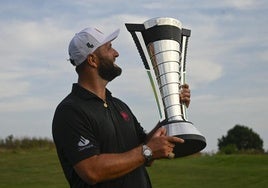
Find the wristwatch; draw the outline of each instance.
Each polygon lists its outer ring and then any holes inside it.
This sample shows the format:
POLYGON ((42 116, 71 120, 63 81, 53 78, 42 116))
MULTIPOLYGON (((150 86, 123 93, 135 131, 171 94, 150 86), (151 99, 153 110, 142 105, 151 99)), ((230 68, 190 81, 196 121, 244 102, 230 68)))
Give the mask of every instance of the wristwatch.
POLYGON ((146 145, 142 145, 142 153, 146 160, 146 163, 150 161, 152 157, 152 150, 146 145))

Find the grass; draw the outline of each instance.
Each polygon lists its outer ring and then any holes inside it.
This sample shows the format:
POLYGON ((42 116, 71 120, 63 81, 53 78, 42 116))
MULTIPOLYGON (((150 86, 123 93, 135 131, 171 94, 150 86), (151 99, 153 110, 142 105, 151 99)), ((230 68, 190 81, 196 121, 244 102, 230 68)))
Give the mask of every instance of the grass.
MULTIPOLYGON (((212 156, 188 157, 171 160, 163 160, 155 161, 152 167, 148 168, 152 183, 154 188, 173 188, 178 187, 197 188, 222 188, 220 187, 229 188, 237 187, 246 188, 263 188, 268 187, 268 155, 214 155, 212 156)), ((24 188, 64 188, 69 186, 64 176, 57 157, 55 149, 33 149, 29 150, 5 151, 0 151, 0 188, 13 188, 17 187, 24 188)))
POLYGON ((153 167, 148 169, 151 175, 152 184, 154 188, 175 187, 200 188, 236 188, 234 187, 253 188, 268 187, 268 155, 215 155, 213 156, 193 157, 189 157, 178 159, 171 161, 166 160, 156 161, 153 167))
POLYGON ((11 151, 0 152, 0 187, 3 188, 18 188, 16 187, 25 188, 64 188, 68 187, 67 181, 65 179, 57 158, 56 154, 55 149, 32 149, 25 151, 21 150, 10 152, 11 151))

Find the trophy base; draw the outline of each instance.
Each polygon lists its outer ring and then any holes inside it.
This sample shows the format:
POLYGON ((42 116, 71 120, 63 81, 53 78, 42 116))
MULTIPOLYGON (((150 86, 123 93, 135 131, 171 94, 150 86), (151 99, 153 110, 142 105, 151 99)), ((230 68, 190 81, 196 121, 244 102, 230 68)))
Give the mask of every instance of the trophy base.
POLYGON ((179 143, 175 145, 173 152, 175 154, 175 158, 182 157, 197 153, 206 147, 206 140, 204 136, 195 128, 191 122, 185 121, 172 121, 164 123, 164 127, 167 129, 167 135, 169 136, 173 136, 178 137, 184 139, 184 143, 183 144, 179 144, 179 143))

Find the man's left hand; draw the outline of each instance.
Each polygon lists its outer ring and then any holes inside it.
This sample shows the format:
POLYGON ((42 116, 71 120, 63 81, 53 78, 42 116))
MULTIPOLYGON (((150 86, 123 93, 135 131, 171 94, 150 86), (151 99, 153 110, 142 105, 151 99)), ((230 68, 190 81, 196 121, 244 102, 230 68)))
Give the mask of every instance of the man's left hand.
POLYGON ((187 108, 189 106, 190 102, 191 92, 189 88, 189 85, 187 84, 185 84, 181 86, 180 97, 180 102, 185 104, 187 108))

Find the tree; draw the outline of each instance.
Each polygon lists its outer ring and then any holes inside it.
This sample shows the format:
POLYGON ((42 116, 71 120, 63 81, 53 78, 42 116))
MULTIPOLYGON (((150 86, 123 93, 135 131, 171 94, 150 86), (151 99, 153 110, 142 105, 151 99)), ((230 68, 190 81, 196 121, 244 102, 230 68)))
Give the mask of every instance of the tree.
POLYGON ((227 136, 223 136, 219 139, 218 140, 218 146, 219 150, 225 153, 232 153, 236 151, 247 151, 251 150, 259 152, 264 152, 263 145, 263 141, 257 133, 256 133, 251 129, 245 126, 241 125, 236 125, 231 129, 227 132, 227 136))

